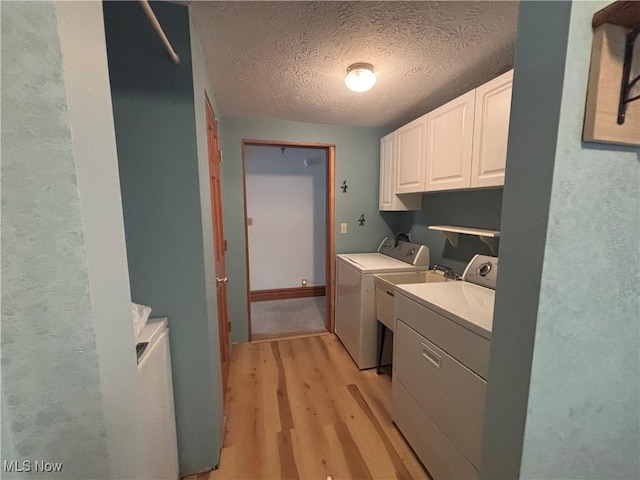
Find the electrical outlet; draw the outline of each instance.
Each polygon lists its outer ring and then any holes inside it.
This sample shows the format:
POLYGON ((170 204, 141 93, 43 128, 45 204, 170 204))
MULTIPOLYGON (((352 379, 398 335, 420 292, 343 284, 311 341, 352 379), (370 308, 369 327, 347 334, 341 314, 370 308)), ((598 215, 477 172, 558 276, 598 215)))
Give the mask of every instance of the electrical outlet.
POLYGON ((301 285, 304 287, 308 286, 307 285, 307 279, 302 279, 301 281, 301 285))
POLYGON ((341 223, 340 226, 340 230, 341 234, 346 234, 348 229, 347 227, 347 223, 341 223))

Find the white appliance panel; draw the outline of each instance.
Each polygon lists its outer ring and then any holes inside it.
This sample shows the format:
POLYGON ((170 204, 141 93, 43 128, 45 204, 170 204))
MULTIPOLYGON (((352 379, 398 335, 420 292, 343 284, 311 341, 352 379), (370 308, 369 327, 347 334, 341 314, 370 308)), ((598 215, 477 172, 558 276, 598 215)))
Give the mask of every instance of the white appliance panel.
POLYGON ((394 379, 392 383, 392 416, 393 420, 409 443, 424 465, 428 466, 432 478, 452 480, 479 480, 479 472, 460 451, 447 435, 443 432, 429 415, 422 409, 418 403, 402 384, 394 379))
POLYGON ((362 305, 361 301, 362 281, 362 274, 345 262, 338 261, 336 271, 336 296, 335 319, 335 332, 345 347, 356 363, 358 363, 360 346, 360 320, 362 316, 362 305))
MULTIPOLYGON (((373 368, 377 365, 378 343, 378 322, 375 309, 375 291, 374 274, 382 272, 401 272, 427 270, 429 266, 413 266, 380 253, 337 254, 336 267, 336 289, 335 332, 360 370, 373 368)), ((391 349, 387 347, 383 364, 389 362, 391 349)))
POLYGON ((356 253, 354 254, 343 254, 337 255, 337 258, 345 261, 362 273, 378 273, 391 271, 400 272, 422 270, 428 270, 428 266, 414 266, 404 262, 379 253, 356 253))
POLYGON ((480 465, 485 403, 486 381, 477 375, 403 322, 399 321, 397 325, 397 343, 405 347, 397 350, 395 360, 394 381, 400 381, 409 391, 421 407, 438 425, 471 461, 475 465, 480 465))
POLYGON ((162 480, 174 480, 178 478, 179 474, 175 417, 168 330, 166 326, 166 320, 157 323, 150 320, 140 336, 145 335, 144 340, 150 342, 140 359, 138 366, 138 376, 146 454, 147 478, 162 480))

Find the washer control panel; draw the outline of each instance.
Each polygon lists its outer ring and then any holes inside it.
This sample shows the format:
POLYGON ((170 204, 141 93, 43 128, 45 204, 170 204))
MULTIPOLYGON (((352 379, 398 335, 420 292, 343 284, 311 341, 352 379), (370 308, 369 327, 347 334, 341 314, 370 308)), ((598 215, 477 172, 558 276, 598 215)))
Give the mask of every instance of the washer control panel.
POLYGON ((395 241, 386 237, 379 246, 378 251, 380 253, 402 261, 414 266, 429 266, 429 250, 426 246, 401 240, 395 246, 395 241))
POLYGON ((494 257, 476 254, 467 266, 463 274, 462 280, 495 290, 497 281, 498 261, 498 257, 494 257))

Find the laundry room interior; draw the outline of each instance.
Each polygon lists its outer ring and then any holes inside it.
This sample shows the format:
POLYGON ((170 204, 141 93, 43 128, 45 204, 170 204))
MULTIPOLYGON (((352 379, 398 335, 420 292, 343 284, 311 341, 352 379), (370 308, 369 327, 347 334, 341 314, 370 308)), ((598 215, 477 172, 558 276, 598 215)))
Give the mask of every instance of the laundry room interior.
POLYGON ((2 81, 2 447, 3 478, 95 478, 173 480, 338 478, 402 479, 640 479, 640 146, 640 7, 626 0, 351 2, 138 1, 0 2, 2 81))

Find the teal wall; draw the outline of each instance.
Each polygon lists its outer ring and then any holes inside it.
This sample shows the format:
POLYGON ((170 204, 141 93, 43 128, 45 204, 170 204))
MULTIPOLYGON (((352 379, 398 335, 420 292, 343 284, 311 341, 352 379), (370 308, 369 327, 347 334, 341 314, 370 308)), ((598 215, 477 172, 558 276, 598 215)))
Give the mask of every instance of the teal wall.
POLYGON ((639 296, 639 149, 581 142, 592 36, 591 17, 610 2, 522 2, 520 7, 513 100, 502 223, 501 268, 497 289, 488 387, 482 474, 483 478, 566 478, 640 478, 640 390, 638 353, 640 349, 639 296))
POLYGON ((173 64, 137 2, 104 2, 104 11, 123 204, 132 301, 153 307, 152 316, 168 316, 169 322, 175 404, 181 474, 190 474, 217 465, 220 445, 219 410, 220 386, 211 370, 219 367, 218 347, 210 330, 216 324, 208 317, 213 314, 207 306, 201 199, 188 11, 186 6, 155 2, 153 9, 181 59, 180 65, 173 64))
POLYGON ((467 264, 476 253, 488 255, 495 255, 486 244, 480 241, 477 236, 460 235, 458 246, 454 248, 440 232, 426 229, 430 225, 450 225, 472 227, 494 230, 500 230, 503 188, 429 193, 422 195, 422 211, 402 213, 401 230, 410 232, 410 238, 414 242, 429 246, 431 265, 440 264, 451 268, 458 273, 462 274, 467 264))
MULTIPOLYGON (((222 167, 225 235, 228 241, 226 261, 229 283, 229 316, 232 323, 231 340, 235 342, 245 342, 248 338, 248 319, 247 312, 243 182, 241 148, 243 139, 253 139, 327 143, 336 145, 335 203, 336 253, 374 251, 384 237, 397 231, 401 217, 394 213, 382 213, 378 211, 379 167, 379 142, 386 130, 380 129, 306 123, 269 119, 223 117, 221 123, 221 136, 223 151, 223 162, 222 167), (341 222, 348 222, 348 234, 342 235, 339 228, 341 222), (364 212, 366 221, 363 227, 358 226, 357 219, 364 212), (349 187, 346 193, 342 193, 340 186, 345 179, 349 187)), ((282 238, 287 243, 296 239, 282 238)))
POLYGON ((217 111, 214 95, 214 90, 210 80, 201 44, 192 22, 191 7, 189 5, 191 53, 193 77, 194 108, 199 178, 199 185, 203 243, 203 252, 209 339, 213 364, 211 371, 213 390, 213 422, 216 428, 216 450, 221 449, 223 436, 223 405, 222 374, 220 366, 220 348, 217 307, 217 286, 216 281, 212 214, 211 205, 208 151, 208 130, 206 121, 205 96, 210 100, 212 108, 217 111))
POLYGON ((80 197, 84 240, 91 292, 92 311, 102 388, 102 400, 105 417, 112 478, 144 478, 145 462, 141 408, 139 399, 137 361, 134 347, 135 341, 131 316, 131 304, 121 196, 102 7, 101 2, 58 2, 56 6, 59 32, 61 42, 65 80, 80 197))
POLYGON ((640 478, 640 276, 640 149, 582 143, 581 139, 593 32, 589 24, 593 14, 611 2, 573 2, 571 14, 549 216, 536 331, 521 471, 522 478, 640 478))
MULTIPOLYGON (((112 476, 101 384, 80 200, 55 3, 11 2, 1 6, 2 110, 2 231, 1 235, 2 251, 2 432, 3 460, 41 460, 64 462, 64 478, 103 478, 112 476)), ((22 478, 42 478, 33 473, 12 476, 22 478)))

